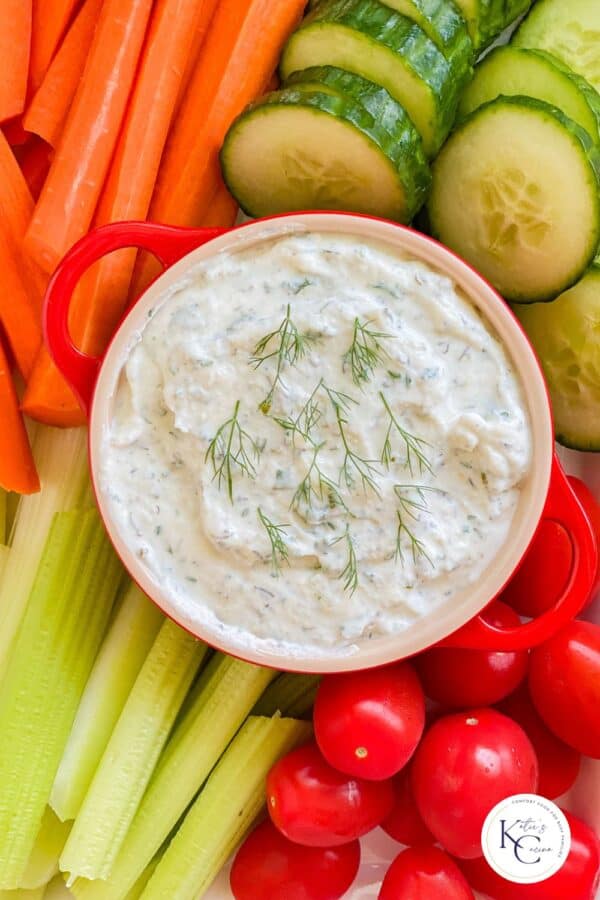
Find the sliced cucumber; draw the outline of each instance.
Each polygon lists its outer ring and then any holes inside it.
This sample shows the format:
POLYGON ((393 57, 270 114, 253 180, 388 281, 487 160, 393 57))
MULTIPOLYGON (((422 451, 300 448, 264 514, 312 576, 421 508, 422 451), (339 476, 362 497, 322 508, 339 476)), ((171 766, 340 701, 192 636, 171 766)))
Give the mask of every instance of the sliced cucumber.
POLYGON ((459 108, 459 116, 464 117, 483 104, 501 95, 509 96, 522 95, 545 101, 556 107, 584 128, 595 141, 599 140, 600 106, 600 96, 584 79, 574 73, 556 58, 543 51, 532 50, 503 46, 494 50, 477 66, 474 78, 463 93, 459 108))
POLYGON ((454 0, 466 20, 475 49, 480 50, 492 43, 503 31, 529 9, 533 0, 454 0))
POLYGON ((553 298, 577 281, 591 262, 600 238, 600 152, 585 130, 549 104, 525 97, 502 97, 477 109, 449 139, 434 165, 429 214, 433 233, 478 269, 506 298, 524 303, 553 298))
POLYGON ((333 65, 362 76, 382 86, 405 108, 421 135, 426 153, 432 157, 442 144, 454 122, 460 92, 471 70, 457 60, 448 60, 422 29, 414 22, 375 0, 323 0, 304 21, 299 29, 293 33, 284 49, 280 65, 282 77, 287 78, 293 72, 313 66, 333 65))
POLYGON ((516 306, 514 310, 522 323, 540 358, 547 380, 552 400, 557 440, 566 446, 585 451, 600 451, 600 266, 594 265, 578 283, 551 303, 516 306))
POLYGON ((449 60, 456 59, 461 71, 468 71, 474 56, 474 50, 465 19, 451 0, 382 0, 387 6, 416 22, 449 60))
POLYGON ((254 216, 304 209, 347 209, 407 222, 424 201, 430 182, 430 174, 418 134, 404 111, 399 106, 395 138, 361 105, 346 96, 288 88, 271 94, 247 110, 234 122, 227 135, 221 153, 221 164, 227 186, 245 212, 254 216))
POLYGON ((600 0, 539 0, 527 18, 519 28, 513 40, 515 46, 546 50, 559 58, 577 73, 583 77, 600 92, 600 0))
MULTIPOLYGON (((284 83, 284 88, 306 91, 319 91, 344 97, 363 107, 390 136, 394 143, 406 143, 405 133, 409 130, 411 146, 422 147, 422 142, 419 134, 402 106, 382 87, 358 75, 333 66, 321 66, 294 72, 284 83)), ((422 150, 419 155, 421 167, 426 167, 426 162, 422 150)))

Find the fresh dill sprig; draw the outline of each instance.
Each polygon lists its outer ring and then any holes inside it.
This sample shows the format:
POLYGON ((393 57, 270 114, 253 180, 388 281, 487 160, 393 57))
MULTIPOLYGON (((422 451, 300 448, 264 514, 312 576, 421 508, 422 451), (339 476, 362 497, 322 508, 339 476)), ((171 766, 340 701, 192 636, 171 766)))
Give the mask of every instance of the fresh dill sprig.
POLYGON ((259 405, 262 412, 267 414, 270 410, 275 389, 281 381, 281 374, 285 363, 292 366, 305 355, 308 346, 316 340, 316 335, 308 332, 300 332, 291 317, 291 308, 289 303, 286 308, 286 314, 278 329, 262 337, 255 346, 249 362, 256 368, 271 359, 276 359, 276 371, 269 391, 259 405), (270 343, 273 342, 273 349, 269 350, 270 343))
POLYGON ((312 508, 314 500, 317 498, 322 501, 326 497, 330 508, 339 507, 351 516, 350 511, 342 496, 335 482, 324 473, 318 464, 318 455, 324 444, 324 442, 313 447, 313 454, 311 462, 305 476, 296 489, 289 507, 299 512, 302 506, 308 509, 312 508))
POLYGON ((417 561, 418 557, 422 556, 434 567, 433 562, 427 552, 424 543, 416 537, 409 523, 410 519, 418 521, 418 512, 429 510, 424 492, 429 491, 441 492, 434 488, 422 485, 402 484, 396 484, 393 488, 399 503, 397 511, 397 527, 395 555, 395 560, 404 563, 403 535, 409 540, 413 563, 417 561), (415 490, 419 499, 412 499, 404 494, 409 490, 415 490))
POLYGON ((300 435, 306 443, 316 446, 312 433, 322 417, 323 411, 318 402, 315 398, 323 383, 322 378, 317 384, 295 418, 272 416, 273 420, 277 422, 283 429, 292 434, 292 440, 295 440, 296 435, 300 435))
POLYGON ((344 457, 340 471, 340 481, 344 480, 346 486, 350 491, 355 485, 357 475, 365 492, 369 487, 377 496, 381 495, 375 480, 378 471, 371 461, 362 457, 353 450, 349 443, 345 428, 348 424, 347 413, 351 404, 358 402, 348 395, 330 388, 326 384, 322 383, 323 388, 327 394, 334 412, 344 452, 344 457))
POLYGON ((385 358, 389 356, 385 348, 381 343, 382 340, 392 338, 390 334, 369 328, 371 320, 363 322, 357 317, 354 321, 352 343, 343 358, 345 364, 350 366, 353 380, 356 385, 360 386, 369 379, 377 365, 382 364, 385 358))
POLYGON ((221 424, 209 444, 205 457, 205 462, 211 461, 213 469, 213 478, 217 478, 219 490, 225 480, 229 498, 233 504, 233 474, 236 467, 240 470, 241 474, 252 478, 256 477, 256 464, 259 459, 262 448, 250 434, 241 427, 239 420, 240 401, 236 400, 232 416, 221 424))
POLYGON ((281 569, 281 565, 284 561, 289 564, 288 551, 284 538, 285 530, 290 525, 284 524, 278 525, 274 523, 265 515, 259 506, 257 512, 258 518, 265 529, 271 545, 271 562, 274 574, 279 576, 281 569))
POLYGON ((432 447, 427 441, 412 434, 402 427, 389 405, 384 394, 380 390, 379 395, 389 416, 389 422, 380 458, 382 464, 388 469, 394 460, 391 437, 393 430, 397 432, 404 444, 405 452, 404 466, 409 470, 410 474, 414 475, 415 466, 418 466, 419 473, 422 474, 426 471, 433 475, 433 469, 431 463, 426 454, 426 448, 432 447))
POLYGON ((344 590, 349 590, 352 595, 358 586, 358 567, 356 554, 353 540, 347 524, 344 533, 330 543, 334 545, 345 539, 347 547, 347 559, 346 564, 340 573, 339 578, 344 580, 344 590))

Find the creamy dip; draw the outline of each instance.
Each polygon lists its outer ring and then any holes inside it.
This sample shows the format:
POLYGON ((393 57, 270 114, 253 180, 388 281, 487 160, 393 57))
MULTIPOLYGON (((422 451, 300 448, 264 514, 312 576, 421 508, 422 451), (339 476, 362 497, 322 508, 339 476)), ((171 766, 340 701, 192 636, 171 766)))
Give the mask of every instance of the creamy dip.
POLYGON ((360 640, 398 632, 452 599, 480 577, 505 541, 531 460, 531 432, 519 379, 494 330, 448 278, 382 244, 328 233, 301 233, 272 238, 237 252, 224 252, 198 265, 155 306, 122 368, 102 449, 100 483, 121 536, 143 561, 183 621, 216 627, 237 645, 292 653, 341 651, 360 640))

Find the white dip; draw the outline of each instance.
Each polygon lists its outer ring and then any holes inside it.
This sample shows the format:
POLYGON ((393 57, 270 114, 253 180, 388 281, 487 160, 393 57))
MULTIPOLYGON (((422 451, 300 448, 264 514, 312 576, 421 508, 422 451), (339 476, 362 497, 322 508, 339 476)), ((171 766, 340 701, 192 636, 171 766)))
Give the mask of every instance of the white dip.
POLYGON ((120 533, 147 566, 184 622, 214 625, 240 646, 295 652, 345 648, 360 639, 398 632, 476 582, 506 539, 523 481, 531 465, 531 433, 519 380, 492 329, 446 277, 381 245, 338 235, 307 233, 284 236, 202 263, 153 310, 121 373, 110 426, 102 450, 100 481, 120 533))

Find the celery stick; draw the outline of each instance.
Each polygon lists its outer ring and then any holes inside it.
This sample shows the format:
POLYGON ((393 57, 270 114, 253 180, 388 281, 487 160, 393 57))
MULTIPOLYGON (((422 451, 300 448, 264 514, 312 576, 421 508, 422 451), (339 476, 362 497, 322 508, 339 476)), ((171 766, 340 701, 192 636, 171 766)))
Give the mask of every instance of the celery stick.
POLYGON ((2 578, 4 570, 5 570, 10 552, 10 548, 4 545, 0 545, 0 579, 2 578))
POLYGON ((282 755, 309 738, 311 731, 310 723, 292 719, 250 717, 236 736, 215 768, 167 849, 142 895, 142 900, 198 900, 208 888, 229 856, 243 838, 264 806, 266 777, 271 767, 282 755))
POLYGON ((320 676, 288 673, 283 673, 272 682, 257 702, 252 712, 256 715, 271 716, 278 712, 292 718, 304 718, 312 708, 320 680, 320 676))
POLYGON ((262 692, 275 675, 273 670, 260 667, 217 653, 210 661, 193 690, 193 697, 167 745, 107 880, 102 882, 78 881, 73 885, 73 892, 79 900, 122 900, 179 820, 262 692))
POLYGON ((53 520, 24 615, 4 677, 0 682, 0 868, 0 889, 18 888, 33 849, 58 766, 88 677, 103 635, 122 572, 122 567, 110 545, 95 509, 84 512, 57 513, 53 520))
POLYGON ((66 887, 62 875, 61 875, 54 878, 47 887, 44 896, 44 900, 72 900, 72 895, 66 887))
POLYGON ((79 876, 88 879, 107 879, 135 814, 178 712, 207 648, 170 620, 165 620, 141 669, 112 734, 74 824, 60 860, 61 871, 68 873, 67 887, 79 876))
POLYGON ((8 541, 7 514, 7 495, 4 489, 0 488, 0 545, 5 545, 8 541))
POLYGON ((139 900, 158 865, 163 854, 159 854, 155 858, 146 868, 142 874, 138 879, 130 891, 126 894, 126 900, 139 900))
POLYGON ((0 890, 0 900, 42 900, 45 894, 46 888, 45 884, 36 889, 30 889, 0 890))
POLYGON ((21 879, 20 887, 26 889, 38 888, 47 884, 59 871, 58 861, 71 827, 71 823, 62 823, 48 806, 44 813, 41 826, 36 838, 35 844, 24 874, 21 879))
POLYGON ((123 707, 164 619, 164 615, 141 591, 135 584, 130 584, 104 641, 85 689, 70 736, 57 773, 49 802, 61 820, 74 819, 78 813, 123 707))
POLYGON ((0 584, 0 681, 2 681, 14 639, 24 613, 54 513, 81 508, 87 484, 87 446, 85 429, 55 429, 46 427, 39 429, 34 446, 34 453, 42 486, 41 492, 20 498, 12 530, 11 551, 0 584))

